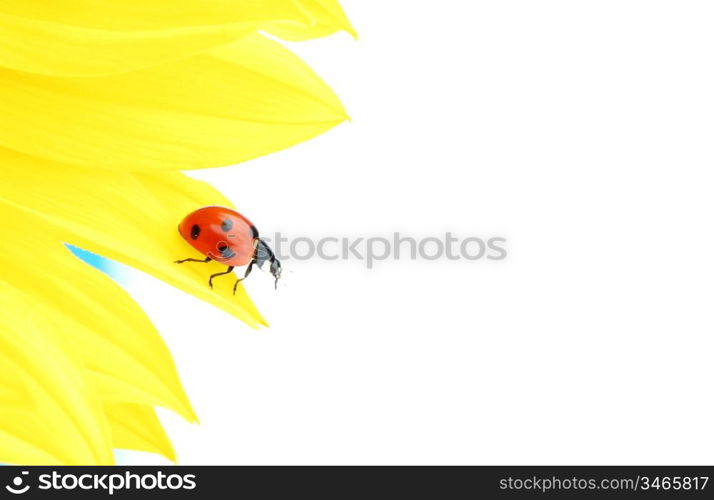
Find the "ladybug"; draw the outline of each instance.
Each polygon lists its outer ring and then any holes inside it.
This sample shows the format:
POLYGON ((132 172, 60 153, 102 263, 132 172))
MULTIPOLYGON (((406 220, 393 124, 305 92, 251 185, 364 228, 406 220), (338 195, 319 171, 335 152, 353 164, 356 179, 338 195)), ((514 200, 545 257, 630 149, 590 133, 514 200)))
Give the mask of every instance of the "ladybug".
POLYGON ((219 206, 206 206, 187 215, 178 226, 179 233, 191 246, 207 257, 203 259, 188 258, 175 261, 178 265, 187 262, 204 262, 217 261, 228 266, 227 271, 211 275, 208 284, 212 288, 212 278, 231 273, 235 267, 248 264, 244 276, 236 281, 232 290, 235 295, 238 283, 248 277, 255 263, 263 270, 265 264, 269 262, 269 271, 275 278, 275 288, 281 275, 281 264, 267 244, 259 238, 258 230, 247 218, 234 210, 219 206))

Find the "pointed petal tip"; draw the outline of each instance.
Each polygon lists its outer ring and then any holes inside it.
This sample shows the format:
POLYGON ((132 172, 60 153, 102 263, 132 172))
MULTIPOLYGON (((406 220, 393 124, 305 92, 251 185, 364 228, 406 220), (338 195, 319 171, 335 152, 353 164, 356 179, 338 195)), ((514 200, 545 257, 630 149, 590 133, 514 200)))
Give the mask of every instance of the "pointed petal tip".
POLYGON ((355 29, 353 28, 351 24, 347 24, 343 29, 345 32, 352 36, 352 37, 354 41, 358 41, 359 37, 359 35, 355 29))
POLYGON ((178 462, 178 458, 175 450, 173 446, 170 441, 167 441, 165 448, 161 450, 161 455, 170 460, 175 466, 178 462))
POLYGON ((185 415, 182 415, 186 421, 192 424, 198 424, 199 420, 197 415, 190 404, 187 399, 187 402, 186 400, 187 405, 185 409, 185 415))

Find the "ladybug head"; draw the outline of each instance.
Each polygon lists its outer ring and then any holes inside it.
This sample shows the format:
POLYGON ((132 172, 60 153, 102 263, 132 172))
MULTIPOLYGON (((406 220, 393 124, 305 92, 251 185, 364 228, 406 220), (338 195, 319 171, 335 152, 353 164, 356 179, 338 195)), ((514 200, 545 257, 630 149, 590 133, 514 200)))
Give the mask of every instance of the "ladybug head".
POLYGON ((273 252, 267 244, 263 240, 259 239, 256 248, 255 260, 258 266, 263 270, 268 270, 275 277, 275 287, 277 290, 277 283, 281 276, 282 267, 279 260, 275 256, 273 252), (267 263, 269 263, 269 268, 263 266, 267 263))

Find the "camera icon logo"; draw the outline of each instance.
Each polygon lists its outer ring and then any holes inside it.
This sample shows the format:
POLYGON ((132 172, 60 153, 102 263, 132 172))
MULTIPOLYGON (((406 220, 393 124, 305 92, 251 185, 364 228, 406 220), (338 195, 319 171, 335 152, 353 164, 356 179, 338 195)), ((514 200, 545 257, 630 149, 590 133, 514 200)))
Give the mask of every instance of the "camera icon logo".
POLYGON ((14 477, 12 481, 12 485, 6 485, 6 489, 10 492, 14 494, 22 494, 26 492, 30 489, 29 485, 22 486, 24 481, 24 477, 30 473, 27 471, 22 471, 20 476, 14 477))

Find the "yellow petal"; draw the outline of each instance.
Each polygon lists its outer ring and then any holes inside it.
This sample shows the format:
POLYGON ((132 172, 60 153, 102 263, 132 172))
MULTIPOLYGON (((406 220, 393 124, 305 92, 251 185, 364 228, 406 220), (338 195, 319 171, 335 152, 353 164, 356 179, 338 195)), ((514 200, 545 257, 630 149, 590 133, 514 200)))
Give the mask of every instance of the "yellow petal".
MULTIPOLYGON (((38 294, 27 295, 8 283, 0 280, 0 298, 4 307, 0 311, 0 460, 4 463, 31 464, 79 464, 112 463, 111 448, 122 448, 157 453, 175 461, 175 453, 153 409, 139 404, 116 402, 125 395, 111 390, 105 404, 98 405, 101 396, 91 369, 78 355, 87 339, 76 335, 77 329, 65 322, 38 294)), ((114 364, 112 358, 88 345, 92 357, 103 363, 114 364)), ((67 303, 72 304, 71 293, 67 303)), ((154 363, 162 363, 158 357, 154 363)))
MULTIPOLYGON (((127 72, 169 61, 181 59, 187 56, 234 41, 249 33, 262 29, 269 29, 272 23, 291 26, 302 31, 308 38, 312 37, 312 18, 292 2, 285 0, 268 0, 261 2, 238 2, 223 5, 209 16, 205 13, 197 15, 197 19, 189 18, 197 9, 187 9, 181 13, 186 24, 169 27, 141 22, 142 18, 127 19, 128 12, 119 12, 119 17, 111 18, 111 3, 104 2, 105 10, 101 15, 82 10, 80 19, 67 19, 63 16, 70 8, 58 13, 56 5, 53 17, 40 12, 47 20, 33 16, 8 14, 0 7, 0 65, 22 71, 54 76, 96 76, 127 72), (133 20, 132 26, 119 27, 116 23, 133 20), (216 19, 218 12, 224 13, 224 18, 216 19), (113 26, 106 28, 106 21, 111 21, 113 26)), ((162 15, 153 18, 160 21, 167 17, 162 15)), ((170 11, 176 11, 177 6, 171 6, 170 11)), ((314 31, 324 32, 323 28, 314 31)))
POLYGON ((176 458, 175 452, 171 443, 156 415, 155 411, 151 407, 135 404, 107 404, 106 409, 111 429, 113 447, 116 448, 150 452, 162 455, 175 462, 176 458))
POLYGON ((231 45, 180 61, 125 74, 99 78, 53 78, 0 69, 0 146, 44 158, 91 167, 124 170, 179 170, 232 164, 281 149, 315 136, 345 120, 346 115, 339 101, 329 88, 299 59, 280 45, 259 35, 250 35, 231 45))
POLYGON ((340 30, 344 30, 356 39, 357 34, 338 2, 334 0, 299 0, 299 5, 303 8, 305 13, 312 21, 307 27, 303 24, 293 20, 277 21, 264 29, 268 32, 285 40, 299 41, 328 35, 340 30))
MULTIPOLYGON (((31 295, 36 302, 47 308, 46 314, 51 317, 59 331, 66 332, 74 350, 87 370, 86 379, 102 400, 130 402, 163 406, 176 412, 191 420, 196 420, 181 385, 172 360, 167 348, 143 312, 133 300, 107 276, 76 259, 63 245, 61 233, 42 219, 18 207, 0 204, 0 213, 7 218, 7 229, 14 237, 0 241, 0 267, 6 282, 31 295)), ((5 327, 18 334, 23 329, 8 322, 5 327)))
POLYGON ((55 227, 63 241, 132 266, 219 307, 254 327, 266 324, 243 288, 239 286, 235 297, 232 292, 233 279, 216 280, 213 291, 207 285, 208 275, 226 269, 217 263, 189 265, 175 265, 174 260, 191 256, 199 256, 178 234, 177 225, 185 215, 199 207, 209 205, 231 206, 230 202, 207 184, 191 179, 180 173, 137 174, 81 168, 37 159, 6 150, 0 150, 0 165, 6 182, 0 185, 0 215, 13 210, 20 210, 43 221, 40 230, 55 227))
MULTIPOLYGON (((111 464, 113 460, 110 447, 108 426, 101 407, 81 374, 81 365, 72 354, 67 342, 58 333, 57 327, 50 321, 47 309, 32 296, 26 296, 7 283, 0 281, 0 403, 0 462, 29 465, 46 464, 111 464)), ((7 269, 3 264, 3 274, 7 269)))
MULTIPOLYGON (((238 22, 250 18, 283 19, 286 13, 293 13, 297 10, 306 12, 307 20, 295 16, 295 21, 312 21, 313 0, 111 0, 53 0, 49 2, 41 2, 29 0, 4 0, 0 5, 0 12, 7 14, 49 22, 112 31, 148 31, 186 27, 223 25, 238 22)), ((316 0, 326 9, 333 12, 339 11, 339 4, 334 0, 316 0)), ((340 16, 333 16, 337 22, 340 16)))

